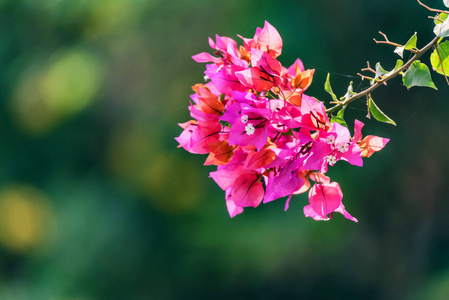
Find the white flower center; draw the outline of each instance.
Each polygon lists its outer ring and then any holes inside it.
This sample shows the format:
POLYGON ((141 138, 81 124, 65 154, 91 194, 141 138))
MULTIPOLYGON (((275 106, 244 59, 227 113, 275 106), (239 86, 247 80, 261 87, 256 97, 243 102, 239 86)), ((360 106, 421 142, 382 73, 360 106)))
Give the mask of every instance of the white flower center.
POLYGON ((245 128, 246 134, 250 135, 254 134, 255 130, 255 128, 252 123, 248 123, 250 124, 247 124, 245 128))
POLYGON ((333 166, 337 161, 336 157, 334 155, 330 155, 327 157, 329 165, 333 166))
POLYGON ((335 137, 333 135, 329 135, 326 139, 326 143, 330 145, 334 144, 335 140, 335 137))
POLYGON ((248 115, 242 115, 241 118, 241 122, 243 123, 247 123, 248 121, 248 115))
POLYGON ((349 144, 347 143, 339 143, 337 146, 338 151, 342 153, 345 153, 347 150, 348 152, 349 144))

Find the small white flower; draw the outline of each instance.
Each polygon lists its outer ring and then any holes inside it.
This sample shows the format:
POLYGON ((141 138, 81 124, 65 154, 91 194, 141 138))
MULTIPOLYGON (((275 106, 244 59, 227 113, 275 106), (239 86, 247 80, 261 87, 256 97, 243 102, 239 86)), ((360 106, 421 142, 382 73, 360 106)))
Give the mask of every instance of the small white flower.
POLYGON ((333 166, 337 161, 336 157, 334 155, 330 155, 327 157, 329 165, 333 166))
POLYGON ((330 145, 334 144, 335 140, 335 137, 333 135, 329 135, 326 139, 326 143, 330 145))
POLYGON ((206 81, 210 80, 209 76, 207 75, 204 76, 204 81, 206 81))
POLYGON ((347 151, 348 151, 349 145, 349 143, 340 143, 336 146, 339 152, 344 153, 347 151))
POLYGON ((245 128, 246 134, 250 135, 254 134, 255 130, 255 128, 252 123, 248 123, 250 124, 247 124, 245 128))
POLYGON ((247 123, 248 121, 248 115, 242 115, 241 118, 242 123, 247 123))

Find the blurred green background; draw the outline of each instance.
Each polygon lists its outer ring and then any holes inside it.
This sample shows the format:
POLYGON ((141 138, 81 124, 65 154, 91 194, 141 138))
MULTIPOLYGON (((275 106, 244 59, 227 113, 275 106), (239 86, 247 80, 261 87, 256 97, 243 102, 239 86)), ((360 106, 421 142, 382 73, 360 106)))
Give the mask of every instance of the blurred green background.
MULTIPOLYGON (((266 19, 278 29, 284 41, 283 55, 278 59, 287 67, 300 57, 307 68, 316 68, 314 82, 307 93, 327 102, 331 100, 322 87, 329 71, 334 92, 343 96, 350 80, 358 91, 368 85, 354 75, 370 61, 372 66, 380 60, 384 68, 393 68, 397 57, 392 46, 374 44, 380 29, 393 41, 404 43, 417 30, 419 48, 432 39, 432 24, 427 11, 412 0, 219 1, 105 0, 0 0, 0 300, 216 299, 435 299, 449 299, 449 178, 445 170, 449 167, 448 138, 449 89, 443 77, 432 74, 439 89, 415 88, 407 91, 398 77, 373 94, 378 106, 398 123, 397 127, 368 120, 362 99, 346 111, 348 124, 357 118, 365 123, 364 134, 373 134, 392 139, 385 150, 366 160, 363 169, 339 162, 328 174, 341 185, 347 210, 360 221, 356 224, 337 214, 331 222, 317 222, 303 216, 302 209, 307 202, 306 194, 294 197, 287 212, 283 212, 284 200, 262 205, 230 220, 225 206, 224 193, 207 175, 215 168, 202 166, 206 156, 192 155, 178 148, 174 138, 183 131, 176 124, 189 120, 188 108, 191 86, 203 80, 204 65, 195 63, 190 56, 210 49, 206 39, 217 34, 234 38, 240 43, 236 33, 250 38, 266 19)), ((443 9, 442 1, 427 0, 426 4, 443 9)), ((429 53, 422 60, 428 62, 429 53)))

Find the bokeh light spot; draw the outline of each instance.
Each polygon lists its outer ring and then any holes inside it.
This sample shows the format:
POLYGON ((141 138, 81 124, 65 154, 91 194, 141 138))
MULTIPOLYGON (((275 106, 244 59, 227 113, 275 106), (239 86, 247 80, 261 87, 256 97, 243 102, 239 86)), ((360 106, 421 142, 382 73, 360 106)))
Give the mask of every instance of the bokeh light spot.
POLYGON ((23 253, 30 251, 40 245, 43 241, 48 229, 49 221, 51 217, 51 211, 49 206, 47 197, 40 191, 33 187, 24 185, 4 186, 0 191, 0 243, 6 248, 14 252, 23 253))
POLYGON ((103 82, 103 67, 99 59, 85 50, 75 49, 71 49, 55 54, 44 67, 35 65, 27 70, 16 87, 11 104, 11 109, 15 120, 22 128, 32 133, 42 133, 51 129, 61 121, 84 109, 92 103, 103 82))

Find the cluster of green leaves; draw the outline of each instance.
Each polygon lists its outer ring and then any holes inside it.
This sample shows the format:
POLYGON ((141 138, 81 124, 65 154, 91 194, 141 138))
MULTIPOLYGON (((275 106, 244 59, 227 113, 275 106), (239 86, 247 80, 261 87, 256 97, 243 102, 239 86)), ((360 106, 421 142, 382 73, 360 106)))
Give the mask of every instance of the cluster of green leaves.
MULTIPOLYGON (((331 121, 340 123, 342 125, 347 126, 344 118, 344 111, 348 104, 354 100, 363 96, 366 96, 368 114, 367 117, 373 116, 378 121, 396 125, 396 123, 382 111, 374 101, 371 95, 373 90, 392 78, 398 75, 402 75, 403 84, 409 89, 412 87, 429 87, 437 90, 437 88, 433 81, 429 67, 418 59, 428 50, 433 48, 434 50, 430 57, 430 64, 435 72, 444 76, 449 85, 449 41, 444 41, 444 38, 449 37, 449 12, 430 9, 433 11, 439 11, 439 14, 434 18, 435 22, 434 33, 438 39, 434 39, 431 43, 421 49, 417 48, 417 33, 414 33, 407 42, 403 45, 391 42, 384 36, 387 41, 381 42, 396 46, 394 52, 402 58, 397 60, 395 67, 390 71, 385 70, 378 61, 375 66, 375 69, 370 68, 364 69, 374 73, 374 77, 370 77, 361 75, 363 79, 367 78, 370 79, 370 87, 359 93, 354 93, 352 87, 352 82, 350 83, 347 93, 342 97, 338 98, 332 90, 328 73, 325 85, 325 91, 331 95, 332 99, 332 104, 337 104, 327 111, 331 113, 337 111, 337 115, 331 115, 331 121), (405 50, 413 54, 411 58, 404 63, 403 59, 405 50)), ((444 6, 449 7, 449 0, 443 0, 444 6)))

